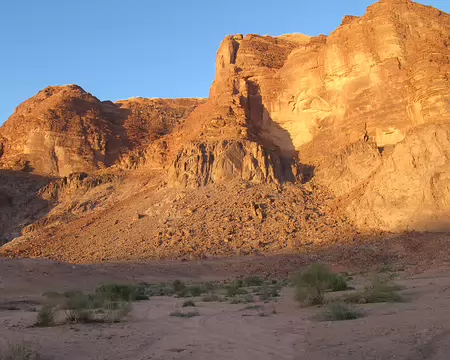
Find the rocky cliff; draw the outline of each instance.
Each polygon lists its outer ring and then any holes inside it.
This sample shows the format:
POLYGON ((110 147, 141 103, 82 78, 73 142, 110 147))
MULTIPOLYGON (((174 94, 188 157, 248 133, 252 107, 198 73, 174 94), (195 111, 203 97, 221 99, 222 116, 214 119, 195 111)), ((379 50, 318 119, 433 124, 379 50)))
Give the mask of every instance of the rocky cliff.
MULTIPOLYGON (((411 230, 450 231, 450 77, 450 16, 436 9, 406 0, 381 0, 368 8, 363 17, 346 16, 340 27, 328 36, 311 37, 299 34, 278 36, 234 35, 226 37, 217 52, 216 75, 208 101, 193 99, 166 100, 136 99, 114 103, 100 101, 76 86, 49 88, 23 104, 0 130, 0 164, 4 167, 68 177, 60 179, 46 179, 47 186, 36 194, 48 205, 47 214, 33 224, 30 216, 23 224, 29 224, 19 237, 1 249, 7 256, 41 256, 78 262, 111 259, 161 257, 205 257, 305 249, 312 244, 351 242, 358 233, 399 232, 411 230), (81 171, 87 174, 69 174, 81 171)), ((0 188, 0 204, 8 209, 11 201, 0 188)))
POLYGON ((25 171, 45 175, 65 176, 75 172, 89 172, 115 164, 119 158, 131 150, 146 148, 149 143, 170 132, 189 115, 196 106, 203 103, 203 99, 134 99, 113 103, 108 101, 102 102, 76 85, 49 87, 19 106, 14 113, 0 129, 0 168, 25 171))

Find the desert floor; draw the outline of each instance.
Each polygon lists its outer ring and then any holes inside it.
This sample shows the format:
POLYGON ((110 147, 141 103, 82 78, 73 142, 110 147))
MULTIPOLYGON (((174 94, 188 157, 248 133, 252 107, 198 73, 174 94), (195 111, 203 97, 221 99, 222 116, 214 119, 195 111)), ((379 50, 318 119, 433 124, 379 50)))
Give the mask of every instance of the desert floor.
MULTIPOLYGON (((277 276, 283 266, 287 273, 295 270, 296 260, 288 257, 272 257, 193 262, 170 261, 135 264, 73 265, 42 260, 21 259, 0 259, 1 288, 0 309, 0 348, 4 353, 11 344, 25 343, 37 350, 42 359, 68 360, 93 359, 263 359, 352 359, 448 359, 450 355, 450 267, 444 263, 424 270, 411 266, 383 269, 404 289, 400 292, 406 301, 397 303, 357 304, 365 317, 344 321, 318 321, 313 318, 321 310, 317 307, 302 308, 294 299, 294 288, 286 286, 281 289, 280 296, 265 303, 256 297, 253 304, 232 304, 228 302, 203 302, 201 297, 194 299, 199 316, 189 318, 174 317, 169 314, 176 310, 186 311, 181 305, 185 299, 168 296, 155 296, 143 301, 133 302, 133 309, 127 317, 118 323, 88 324, 66 324, 50 327, 34 327, 38 310, 45 300, 43 293, 49 291, 90 290, 105 282, 152 283, 168 282, 178 279, 193 283, 204 281, 232 279, 239 276, 259 272, 263 267, 270 278, 270 269, 277 276)), ((357 289, 362 287, 370 273, 362 271, 351 272, 350 283, 357 289)))

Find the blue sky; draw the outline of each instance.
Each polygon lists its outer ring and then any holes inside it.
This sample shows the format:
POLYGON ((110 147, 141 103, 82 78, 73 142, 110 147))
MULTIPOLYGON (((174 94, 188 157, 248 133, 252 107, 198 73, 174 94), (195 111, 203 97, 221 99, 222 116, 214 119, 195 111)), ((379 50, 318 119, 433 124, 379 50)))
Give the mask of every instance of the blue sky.
MULTIPOLYGON (((276 35, 298 32, 310 35, 327 34, 338 27, 344 15, 362 15, 373 0, 278 0, 243 0, 237 1, 187 0, 0 0, 0 42, 2 51, 0 58, 0 124, 10 116, 17 105, 49 85, 78 84, 102 100, 112 100, 125 99, 136 96, 149 97, 206 97, 214 77, 215 55, 222 39, 228 34, 249 33, 276 35)), ((450 0, 421 0, 420 2, 450 12, 450 0)))

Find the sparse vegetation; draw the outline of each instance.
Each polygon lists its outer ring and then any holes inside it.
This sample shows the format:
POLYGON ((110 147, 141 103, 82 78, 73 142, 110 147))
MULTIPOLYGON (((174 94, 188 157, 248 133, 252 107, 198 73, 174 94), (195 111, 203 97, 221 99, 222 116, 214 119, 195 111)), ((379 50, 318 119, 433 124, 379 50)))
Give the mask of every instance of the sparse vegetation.
POLYGON ((196 305, 194 301, 192 300, 185 300, 182 305, 182 307, 195 307, 196 305))
POLYGON ((279 297, 279 287, 277 286, 271 286, 265 285, 261 287, 259 292, 256 294, 258 294, 261 301, 267 301, 271 298, 275 297, 279 297))
POLYGON ((243 280, 244 285, 247 286, 259 286, 263 285, 264 281, 258 276, 254 275, 253 276, 249 276, 243 280))
POLYGON ((347 289, 347 284, 345 278, 332 272, 328 266, 321 264, 313 264, 306 269, 296 278, 294 282, 296 290, 296 299, 306 306, 313 305, 322 305, 324 302, 324 294, 326 290, 339 291, 347 289))
POLYGON ((41 327, 46 327, 55 325, 55 316, 56 312, 54 306, 49 304, 44 304, 38 312, 37 316, 37 320, 35 325, 41 327))
POLYGON ((343 298, 343 301, 350 303, 361 303, 359 304, 368 303, 393 302, 400 302, 404 301, 403 297, 397 292, 402 288, 397 285, 392 283, 387 279, 376 277, 371 282, 362 292, 356 292, 348 295, 343 298))
POLYGON ((361 312, 345 303, 341 302, 330 302, 322 312, 318 314, 315 318, 320 321, 337 321, 350 320, 359 318, 363 316, 362 312, 361 312))
POLYGON ((172 282, 172 286, 174 291, 177 292, 183 291, 186 287, 185 283, 182 281, 177 279, 172 282))
POLYGON ((249 294, 244 297, 234 297, 230 300, 230 304, 233 304, 250 303, 254 302, 253 297, 251 294, 249 294))
POLYGON ((96 293, 102 298, 106 300, 113 301, 133 301, 148 300, 149 296, 145 292, 145 287, 142 285, 135 285, 123 284, 109 283, 101 286, 96 289, 96 293))
POLYGON ((41 358, 38 352, 34 350, 30 344, 26 343, 22 343, 18 344, 12 344, 8 346, 5 350, 0 349, 0 360, 40 360, 41 358))
POLYGON ((182 312, 177 310, 177 311, 172 312, 171 311, 170 316, 184 318, 189 318, 194 317, 199 315, 199 313, 198 311, 182 312))
POLYGON ((189 293, 192 295, 190 296, 196 297, 201 296, 204 292, 204 291, 200 285, 192 285, 187 288, 189 293))
POLYGON ((99 287, 92 293, 85 293, 81 291, 72 291, 61 294, 57 293, 46 293, 51 301, 51 305, 44 305, 38 313, 36 326, 51 326, 56 325, 55 318, 58 310, 65 310, 65 322, 72 323, 116 322, 128 315, 132 308, 130 301, 144 299, 145 289, 143 286, 107 284, 99 287))
POLYGON ((346 279, 341 275, 332 274, 332 275, 330 278, 330 289, 335 292, 340 291, 344 291, 348 289, 348 285, 346 279))

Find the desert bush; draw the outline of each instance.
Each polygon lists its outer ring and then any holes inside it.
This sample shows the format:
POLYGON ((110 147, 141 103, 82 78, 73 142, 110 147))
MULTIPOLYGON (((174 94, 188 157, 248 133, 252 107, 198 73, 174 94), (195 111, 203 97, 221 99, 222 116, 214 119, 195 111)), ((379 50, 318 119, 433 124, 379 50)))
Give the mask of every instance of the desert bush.
POLYGON ((185 283, 183 281, 176 279, 178 280, 174 280, 172 283, 173 290, 176 292, 179 292, 185 289, 186 287, 185 283))
POLYGON ((174 288, 173 283, 171 284, 154 284, 148 285, 147 290, 147 294, 150 296, 171 296, 175 294, 176 292, 174 288))
POLYGON ((197 297, 203 294, 204 293, 204 289, 199 285, 191 285, 187 287, 188 291, 193 297, 197 297))
POLYGON ((279 297, 279 287, 277 286, 270 286, 264 285, 266 286, 261 287, 259 292, 258 293, 259 297, 261 301, 266 301, 274 297, 279 297))
POLYGON ((37 320, 35 325, 41 327, 47 327, 55 325, 55 320, 56 310, 54 306, 49 304, 45 304, 45 305, 41 307, 37 314, 37 320))
POLYGON ((230 300, 230 304, 238 304, 245 303, 243 304, 252 303, 254 302, 253 296, 250 294, 247 295, 243 297, 234 297, 230 300))
POLYGON ((170 315, 171 316, 175 317, 188 318, 194 317, 199 315, 198 311, 183 312, 177 311, 173 311, 175 312, 171 312, 170 315))
POLYGON ((243 289, 242 290, 243 285, 243 281, 239 279, 238 279, 236 280, 235 280, 226 286, 226 293, 228 297, 233 297, 240 294, 247 294, 248 292, 247 290, 243 289))
POLYGON ((329 267, 323 264, 313 264, 306 269, 301 273, 297 277, 294 281, 296 299, 306 306, 311 305, 322 305, 324 302, 324 294, 326 290, 336 291, 340 291, 348 289, 347 282, 343 276, 333 273, 329 267))
POLYGON ((320 321, 339 321, 356 319, 362 317, 363 315, 361 312, 345 303, 341 302, 330 302, 322 312, 318 314, 315 318, 320 321))
POLYGON ((185 300, 182 305, 182 307, 195 307, 196 305, 194 301, 192 300, 185 300))
POLYGON ((86 307, 82 302, 79 307, 74 307, 66 311, 66 321, 70 323, 88 323, 117 322, 121 320, 126 316, 127 316, 132 309, 131 303, 123 301, 107 301, 102 304, 102 308, 96 308, 87 303, 86 307))
POLYGON ((41 358, 38 352, 34 350, 30 344, 24 343, 18 344, 12 344, 8 346, 5 350, 0 349, 0 360, 40 360, 41 358))
POLYGON ((331 290, 335 292, 339 291, 343 291, 348 289, 348 285, 346 279, 342 275, 332 274, 330 277, 330 281, 329 285, 331 290))
POLYGON ((102 322, 119 322, 131 312, 132 306, 130 302, 112 302, 111 303, 107 303, 104 307, 106 311, 103 317, 96 319, 102 322))
POLYGON ((369 303, 392 302, 400 302, 404 301, 403 297, 397 292, 402 288, 395 284, 391 283, 388 279, 384 279, 379 277, 375 277, 368 286, 365 287, 364 291, 351 294, 349 294, 342 299, 348 303, 369 303))
POLYGON ((296 299, 304 305, 320 305, 324 303, 324 293, 329 287, 330 281, 332 274, 330 270, 327 266, 320 264, 313 264, 302 272, 295 280, 295 289, 296 299))
POLYGON ((122 284, 110 283, 102 285, 96 289, 95 294, 105 300, 110 301, 131 301, 148 300, 149 298, 145 291, 145 287, 140 285, 134 285, 122 284))
POLYGON ((247 286, 259 286, 263 285, 264 281, 258 276, 254 275, 253 276, 249 276, 243 280, 244 285, 247 286))

